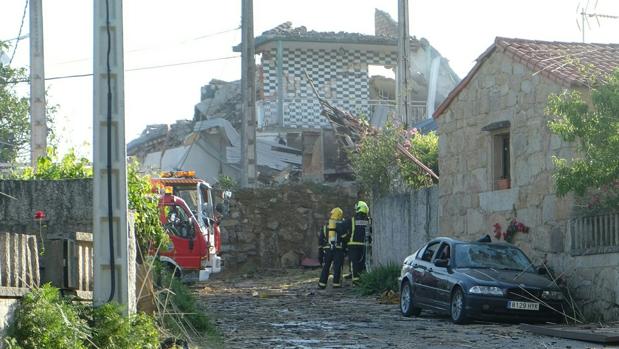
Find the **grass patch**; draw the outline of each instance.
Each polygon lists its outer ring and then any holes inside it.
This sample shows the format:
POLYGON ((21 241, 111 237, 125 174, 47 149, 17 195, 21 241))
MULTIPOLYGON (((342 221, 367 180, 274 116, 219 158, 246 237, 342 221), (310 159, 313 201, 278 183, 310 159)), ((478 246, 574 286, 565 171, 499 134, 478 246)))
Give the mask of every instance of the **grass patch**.
POLYGON ((362 295, 371 295, 380 294, 386 291, 391 290, 395 292, 399 292, 398 278, 400 274, 401 269, 399 265, 392 263, 385 265, 376 267, 370 272, 361 274, 358 289, 362 295))
MULTIPOLYGON (((189 288, 189 287, 176 277, 172 277, 170 272, 162 268, 160 271, 160 287, 167 288, 170 292, 162 292, 161 297, 168 297, 167 304, 168 309, 160 313, 160 320, 167 331, 177 338, 183 338, 191 341, 195 341, 194 335, 206 337, 209 345, 217 346, 223 342, 221 335, 213 322, 199 305, 195 295, 189 288)), ((162 303, 166 304, 165 299, 162 299, 162 303)))

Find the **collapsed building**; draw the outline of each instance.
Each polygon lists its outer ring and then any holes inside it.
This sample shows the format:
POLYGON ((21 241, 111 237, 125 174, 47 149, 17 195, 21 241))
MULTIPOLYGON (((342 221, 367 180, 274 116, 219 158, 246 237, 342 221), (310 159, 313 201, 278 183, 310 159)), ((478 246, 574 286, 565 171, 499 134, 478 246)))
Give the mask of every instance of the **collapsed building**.
MULTIPOLYGON (((386 12, 375 10, 375 35, 344 32, 323 32, 311 31, 304 27, 294 27, 287 22, 263 33, 255 38, 255 49, 259 59, 256 78, 257 94, 257 159, 260 182, 269 183, 275 179, 284 180, 295 174, 307 179, 326 181, 352 178, 350 166, 342 166, 345 156, 327 119, 321 115, 320 104, 311 89, 305 73, 312 79, 321 97, 339 108, 367 118, 374 127, 381 127, 396 111, 396 97, 395 70, 397 66, 397 23, 386 12), (375 75, 374 71, 382 71, 384 75, 375 75)), ((223 174, 239 179, 239 142, 238 131, 242 125, 240 81, 228 82, 213 80, 201 89, 201 101, 196 105, 193 120, 180 121, 169 128, 165 125, 148 126, 139 138, 129 143, 127 153, 137 155, 144 163, 152 168, 164 170, 192 168, 210 181, 223 174)), ((444 57, 424 39, 412 37, 409 56, 413 81, 410 93, 413 99, 411 117, 403 122, 408 126, 423 125, 422 129, 432 130, 436 128, 431 116, 435 109, 446 97, 459 80, 444 57)), ((237 46, 232 49, 238 52, 241 47, 237 46)))

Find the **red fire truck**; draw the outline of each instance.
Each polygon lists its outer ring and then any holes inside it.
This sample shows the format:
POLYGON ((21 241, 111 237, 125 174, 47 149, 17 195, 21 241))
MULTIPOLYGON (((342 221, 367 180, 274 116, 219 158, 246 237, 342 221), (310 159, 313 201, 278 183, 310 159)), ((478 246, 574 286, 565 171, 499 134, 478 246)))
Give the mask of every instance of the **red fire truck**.
MULTIPOLYGON (((221 251, 220 229, 219 225, 223 214, 217 210, 213 200, 212 187, 206 182, 195 177, 195 171, 176 171, 163 173, 160 178, 155 178, 151 180, 154 190, 163 191, 159 204, 160 210, 160 219, 170 237, 171 243, 166 250, 160 253, 160 260, 180 271, 183 277, 196 278, 200 281, 208 280, 210 274, 220 272, 223 265, 220 255, 221 251)), ((229 191, 222 196, 226 199, 230 197, 229 191)))

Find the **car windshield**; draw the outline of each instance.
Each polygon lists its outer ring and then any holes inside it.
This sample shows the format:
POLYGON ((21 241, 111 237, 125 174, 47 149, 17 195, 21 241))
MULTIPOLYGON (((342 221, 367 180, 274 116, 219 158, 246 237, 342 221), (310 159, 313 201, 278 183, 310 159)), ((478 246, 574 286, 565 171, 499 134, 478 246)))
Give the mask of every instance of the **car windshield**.
POLYGON ((532 266, 531 262, 525 254, 517 248, 505 245, 485 244, 457 244, 455 247, 455 266, 462 268, 489 268, 507 270, 516 270, 520 271, 529 270, 532 266))

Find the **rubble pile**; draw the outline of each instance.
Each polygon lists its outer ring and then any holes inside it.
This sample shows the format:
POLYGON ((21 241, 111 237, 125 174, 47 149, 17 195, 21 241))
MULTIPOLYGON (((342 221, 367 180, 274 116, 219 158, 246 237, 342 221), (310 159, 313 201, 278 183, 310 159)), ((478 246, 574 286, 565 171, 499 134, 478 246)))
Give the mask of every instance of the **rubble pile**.
POLYGON ((240 130, 242 119, 241 86, 240 81, 225 82, 221 80, 213 79, 206 85, 201 88, 201 99, 200 103, 196 104, 194 111, 194 121, 199 121, 216 118, 222 118, 228 120, 236 130, 240 130))
MULTIPOLYGON (((335 132, 337 141, 343 148, 347 149, 356 150, 356 145, 360 142, 363 137, 374 135, 379 131, 368 124, 368 123, 346 111, 344 111, 332 105, 325 99, 319 95, 312 81, 305 71, 306 77, 321 106, 321 115, 325 116, 331 124, 335 132)), ((438 181, 439 177, 427 166, 409 152, 404 145, 398 143, 397 150, 404 156, 414 163, 431 177, 438 181)))

